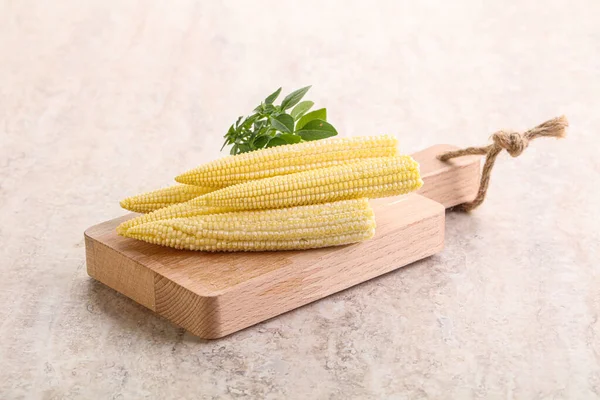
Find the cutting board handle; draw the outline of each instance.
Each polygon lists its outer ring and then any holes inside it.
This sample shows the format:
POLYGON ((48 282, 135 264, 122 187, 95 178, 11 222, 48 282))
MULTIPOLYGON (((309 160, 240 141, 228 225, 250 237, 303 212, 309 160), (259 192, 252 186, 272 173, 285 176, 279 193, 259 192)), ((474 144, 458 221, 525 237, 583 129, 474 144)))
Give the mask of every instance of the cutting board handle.
POLYGON ((459 149, 455 146, 442 144, 435 145, 411 155, 420 165, 421 176, 424 182, 423 186, 417 193, 443 204, 446 209, 465 202, 470 202, 476 197, 479 185, 481 156, 474 155, 457 158, 443 162, 436 157, 445 152, 459 149))

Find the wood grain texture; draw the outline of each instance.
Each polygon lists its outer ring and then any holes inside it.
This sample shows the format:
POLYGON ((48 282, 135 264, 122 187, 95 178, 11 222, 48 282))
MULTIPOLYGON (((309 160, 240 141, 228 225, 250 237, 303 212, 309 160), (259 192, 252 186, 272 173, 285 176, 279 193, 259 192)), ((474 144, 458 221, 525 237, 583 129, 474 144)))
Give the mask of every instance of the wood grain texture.
POLYGON ((439 185, 441 189, 431 188, 419 194, 372 200, 377 222, 377 232, 372 240, 357 244, 304 251, 292 251, 253 253, 210 253, 175 250, 118 236, 115 231, 116 226, 125 219, 135 217, 132 214, 94 226, 85 232, 89 275, 95 278, 202 338, 218 338, 337 292, 441 251, 444 240, 444 206, 451 206, 467 200, 476 194, 479 170, 479 159, 461 160, 445 164, 434 159, 437 153, 448 148, 436 146, 414 155, 420 163, 426 187, 439 185))
POLYGON ((155 291, 154 287, 155 273, 150 269, 133 259, 129 253, 119 251, 102 240, 102 238, 110 236, 110 230, 114 231, 113 224, 125 220, 125 218, 119 218, 92 227, 84 232, 85 242, 87 271, 90 276, 150 309, 155 311, 155 291))
POLYGON ((424 182, 423 186, 417 193, 443 204, 447 208, 466 202, 472 201, 476 196, 479 185, 480 173, 480 163, 481 157, 477 156, 467 156, 454 159, 444 162, 437 159, 436 155, 452 150, 457 150, 456 146, 442 144, 433 146, 412 155, 420 164, 421 175, 424 182))

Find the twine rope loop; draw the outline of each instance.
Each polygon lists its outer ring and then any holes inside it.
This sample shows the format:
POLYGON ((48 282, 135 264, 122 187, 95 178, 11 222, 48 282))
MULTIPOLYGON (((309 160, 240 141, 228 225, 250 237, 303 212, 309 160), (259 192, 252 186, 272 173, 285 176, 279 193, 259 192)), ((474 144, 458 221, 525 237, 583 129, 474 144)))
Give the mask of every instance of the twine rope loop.
POLYGON ((518 157, 528 146, 531 140, 541 137, 550 137, 561 138, 565 137, 568 121, 564 115, 545 122, 521 134, 514 131, 506 131, 502 130, 495 133, 491 136, 492 144, 481 147, 470 147, 454 151, 443 153, 437 157, 442 161, 447 161, 453 158, 469 155, 485 155, 485 162, 482 171, 479 189, 476 197, 472 202, 464 203, 454 207, 454 209, 464 211, 470 211, 477 207, 484 201, 489 183, 491 172, 498 154, 504 149, 513 157, 518 157))

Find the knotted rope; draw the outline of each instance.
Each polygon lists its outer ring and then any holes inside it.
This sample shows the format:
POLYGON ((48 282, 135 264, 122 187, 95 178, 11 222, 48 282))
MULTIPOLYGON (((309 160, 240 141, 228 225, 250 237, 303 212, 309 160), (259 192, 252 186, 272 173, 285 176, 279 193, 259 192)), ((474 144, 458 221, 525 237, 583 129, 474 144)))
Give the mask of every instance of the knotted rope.
POLYGON ((486 159, 483 167, 479 189, 476 198, 471 202, 458 205, 453 209, 464 211, 470 211, 477 207, 484 201, 488 187, 492 169, 499 153, 504 149, 513 157, 519 156, 528 146, 530 141, 539 137, 550 137, 563 138, 565 135, 565 130, 568 125, 568 121, 564 115, 545 122, 521 134, 513 131, 498 131, 491 136, 493 143, 483 147, 469 147, 464 149, 443 153, 437 157, 442 161, 446 161, 453 158, 468 155, 485 155, 486 159))

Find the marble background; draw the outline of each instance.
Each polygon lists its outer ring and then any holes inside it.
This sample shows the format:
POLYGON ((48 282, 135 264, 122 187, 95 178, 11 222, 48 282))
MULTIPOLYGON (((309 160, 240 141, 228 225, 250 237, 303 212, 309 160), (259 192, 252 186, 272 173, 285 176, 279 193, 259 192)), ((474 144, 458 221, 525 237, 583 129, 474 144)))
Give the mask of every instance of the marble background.
POLYGON ((0 399, 260 398, 275 399, 436 399, 591 399, 600 397, 600 214, 600 26, 600 2, 592 0, 428 1, 212 1, 0 0, 0 399), (517 160, 501 154, 485 205, 471 215, 448 213, 446 249, 438 255, 218 341, 201 341, 86 276, 82 231, 89 226, 122 214, 119 198, 169 183, 174 174, 218 156, 223 132, 238 115, 251 110, 257 101, 280 85, 289 90, 312 83, 310 98, 329 109, 330 118, 343 136, 396 133, 406 153, 440 142, 468 145, 485 144, 492 131, 502 128, 526 129, 564 112, 572 122, 568 140, 538 140, 517 160))

